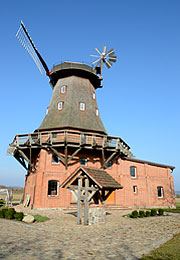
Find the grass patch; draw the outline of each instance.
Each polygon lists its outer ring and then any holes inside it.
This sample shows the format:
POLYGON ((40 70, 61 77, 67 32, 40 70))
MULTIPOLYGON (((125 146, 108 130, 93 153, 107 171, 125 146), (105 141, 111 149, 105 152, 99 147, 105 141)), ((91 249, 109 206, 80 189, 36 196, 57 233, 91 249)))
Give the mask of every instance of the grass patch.
POLYGON ((37 215, 33 215, 35 219, 36 222, 44 222, 48 220, 49 220, 49 218, 45 216, 43 216, 36 214, 37 215))
POLYGON ((176 235, 170 240, 168 241, 157 249, 153 250, 149 255, 145 256, 142 257, 141 260, 161 260, 159 259, 166 260, 179 260, 180 258, 180 233, 176 235))

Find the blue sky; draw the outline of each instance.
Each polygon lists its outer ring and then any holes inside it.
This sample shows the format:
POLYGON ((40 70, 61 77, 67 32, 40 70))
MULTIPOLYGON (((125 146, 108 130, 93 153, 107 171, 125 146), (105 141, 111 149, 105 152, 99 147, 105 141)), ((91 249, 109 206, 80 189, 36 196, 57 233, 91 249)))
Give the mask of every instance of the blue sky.
POLYGON ((180 154, 179 150, 180 144, 180 66, 180 0, 142 0, 80 1, 57 0, 51 1, 12 1, 6 0, 1 3, 0 14, 0 34, 1 38, 0 47, 1 94, 0 111, 1 124, 0 147, 0 184, 9 185, 23 186, 24 182, 25 171, 19 163, 11 156, 6 156, 6 150, 16 134, 33 132, 41 123, 45 115, 52 93, 47 76, 41 75, 30 57, 15 38, 21 19, 24 22, 36 46, 50 68, 55 64, 68 60, 82 62, 89 64, 94 60, 89 55, 95 53, 94 47, 101 49, 105 45, 109 48, 114 48, 118 59, 111 69, 103 68, 103 88, 97 90, 97 99, 102 120, 109 135, 120 136, 129 144, 136 158, 175 166, 176 168, 173 173, 176 190, 180 190, 180 154))

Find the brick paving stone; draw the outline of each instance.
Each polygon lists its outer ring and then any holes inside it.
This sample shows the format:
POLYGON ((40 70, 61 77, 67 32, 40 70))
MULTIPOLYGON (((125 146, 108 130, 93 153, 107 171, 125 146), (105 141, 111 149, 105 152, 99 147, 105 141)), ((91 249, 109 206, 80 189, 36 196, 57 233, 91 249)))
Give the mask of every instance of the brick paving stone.
POLYGON ((1 229, 0 238, 0 259, 9 260, 37 260, 41 259, 45 260, 56 259, 78 260, 87 259, 103 260, 107 259, 120 260, 139 260, 143 253, 148 253, 153 249, 158 247, 163 243, 172 238, 174 234, 180 232, 180 214, 168 214, 167 216, 132 219, 121 216, 130 212, 126 211, 109 211, 105 224, 86 226, 76 224, 76 218, 73 211, 57 210, 30 210, 20 206, 15 208, 18 211, 23 211, 29 214, 39 214, 51 218, 47 221, 42 223, 25 224, 25 223, 10 220, 0 219, 0 225, 1 229))

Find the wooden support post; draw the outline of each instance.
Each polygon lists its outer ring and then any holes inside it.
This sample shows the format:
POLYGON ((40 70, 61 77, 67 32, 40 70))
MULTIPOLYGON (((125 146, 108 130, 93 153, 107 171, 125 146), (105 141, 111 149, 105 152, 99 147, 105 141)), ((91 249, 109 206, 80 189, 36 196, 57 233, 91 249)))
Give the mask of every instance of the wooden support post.
POLYGON ((81 147, 79 148, 72 154, 68 160, 68 163, 73 159, 75 155, 77 155, 82 148, 81 147))
POLYGON ((21 156, 20 158, 18 151, 17 150, 14 154, 14 156, 21 165, 27 170, 28 170, 28 169, 25 163, 24 158, 23 160, 21 156))
POLYGON ((31 168, 32 167, 33 169, 33 165, 32 165, 30 160, 24 153, 24 152, 19 149, 18 150, 19 154, 27 161, 31 168))
POLYGON ((104 168, 105 166, 105 159, 104 148, 102 148, 102 161, 101 168, 104 168))
POLYGON ((79 177, 78 180, 78 194, 77 209, 77 224, 81 224, 82 223, 82 219, 81 204, 81 193, 82 181, 82 177, 79 177))
POLYGON ((65 168, 67 171, 68 165, 68 154, 67 143, 65 146, 65 168))
POLYGON ((89 223, 88 218, 88 213, 89 209, 88 194, 89 182, 88 178, 85 178, 85 192, 84 207, 84 225, 88 225, 88 221, 89 223))
POLYGON ((65 163, 65 159, 63 157, 57 150, 50 146, 49 148, 54 154, 58 156, 63 163, 64 165, 65 163))

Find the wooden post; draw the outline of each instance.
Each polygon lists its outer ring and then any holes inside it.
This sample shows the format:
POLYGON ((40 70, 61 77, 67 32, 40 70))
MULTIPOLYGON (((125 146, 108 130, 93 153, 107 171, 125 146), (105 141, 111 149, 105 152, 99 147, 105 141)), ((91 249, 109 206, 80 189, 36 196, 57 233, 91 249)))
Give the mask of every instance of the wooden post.
POLYGON ((81 209, 81 191, 82 183, 82 179, 80 176, 78 179, 78 195, 77 208, 77 212, 78 210, 77 215, 77 224, 81 224, 82 220, 82 216, 81 212, 82 214, 81 209))
POLYGON ((88 225, 88 213, 89 209, 88 194, 89 182, 88 178, 85 178, 85 192, 84 207, 84 225, 88 225))
POLYGON ((65 144, 65 167, 66 171, 68 167, 68 151, 67 144, 65 144))
POLYGON ((102 163, 101 168, 105 168, 105 161, 104 148, 102 148, 102 163))

